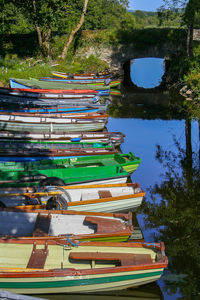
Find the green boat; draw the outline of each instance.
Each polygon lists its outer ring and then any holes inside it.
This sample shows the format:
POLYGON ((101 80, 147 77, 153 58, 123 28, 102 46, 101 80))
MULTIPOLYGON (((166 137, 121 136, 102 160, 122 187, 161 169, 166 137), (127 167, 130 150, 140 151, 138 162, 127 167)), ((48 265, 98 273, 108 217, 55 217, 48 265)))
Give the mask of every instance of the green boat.
POLYGON ((106 143, 96 142, 82 142, 76 141, 78 142, 68 141, 58 141, 54 140, 48 141, 36 140, 29 140, 21 139, 19 140, 15 139, 11 140, 4 139, 0 139, 0 148, 4 148, 6 150, 17 149, 15 148, 21 149, 19 148, 28 149, 78 149, 99 148, 99 149, 104 148, 109 149, 113 149, 113 147, 111 144, 104 142, 106 143))
POLYGON ((94 183, 125 183, 129 174, 136 170, 141 160, 141 159, 135 156, 131 152, 128 154, 123 154, 115 153, 115 154, 80 157, 76 157, 64 159, 44 160, 32 162, 5 162, 0 164, 0 186, 16 186, 49 185, 81 184, 94 183))
POLYGON ((41 81, 37 79, 33 78, 29 79, 24 79, 14 78, 10 80, 10 84, 12 88, 23 88, 27 87, 43 89, 49 89, 72 90, 78 90, 76 89, 83 90, 98 90, 98 91, 102 90, 104 91, 105 90, 110 91, 110 87, 108 86, 103 86, 92 84, 70 84, 63 82, 57 82, 41 81))

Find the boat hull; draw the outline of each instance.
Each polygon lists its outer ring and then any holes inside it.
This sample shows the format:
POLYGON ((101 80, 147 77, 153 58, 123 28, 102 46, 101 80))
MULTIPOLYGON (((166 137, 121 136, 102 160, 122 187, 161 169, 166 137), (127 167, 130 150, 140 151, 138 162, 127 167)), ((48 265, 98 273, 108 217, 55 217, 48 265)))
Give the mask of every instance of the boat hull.
POLYGON ((124 212, 133 211, 137 209, 141 204, 143 199, 143 196, 139 196, 135 197, 134 196, 132 197, 128 197, 124 199, 106 199, 108 200, 103 202, 101 201, 95 203, 91 203, 80 205, 76 205, 70 206, 69 202, 68 210, 84 211, 103 212, 124 212))
POLYGON ((83 123, 79 124, 77 123, 67 124, 57 123, 59 124, 51 123, 27 123, 10 121, 0 121, 0 130, 3 130, 17 132, 21 131, 28 132, 41 132, 45 133, 56 132, 62 132, 67 133, 65 132, 90 131, 98 131, 103 130, 105 126, 104 122, 96 122, 83 123))
POLYGON ((147 270, 127 272, 111 273, 107 274, 71 276, 60 277, 28 278, 8 278, 6 279, 0 278, 0 289, 4 289, 11 292, 21 294, 47 294, 70 293, 83 293, 102 292, 107 291, 120 290, 125 289, 131 287, 136 287, 145 284, 153 282, 159 279, 164 269, 160 268, 160 269, 147 270))
POLYGON ((81 142, 79 141, 86 142, 103 142, 110 143, 117 146, 124 142, 124 137, 125 137, 122 133, 118 132, 89 132, 81 133, 83 132, 65 133, 61 133, 53 132, 55 133, 28 132, 18 132, 0 131, 0 139, 18 139, 16 140, 26 139, 36 141, 58 142, 59 141, 70 141, 74 142, 76 141, 81 142))

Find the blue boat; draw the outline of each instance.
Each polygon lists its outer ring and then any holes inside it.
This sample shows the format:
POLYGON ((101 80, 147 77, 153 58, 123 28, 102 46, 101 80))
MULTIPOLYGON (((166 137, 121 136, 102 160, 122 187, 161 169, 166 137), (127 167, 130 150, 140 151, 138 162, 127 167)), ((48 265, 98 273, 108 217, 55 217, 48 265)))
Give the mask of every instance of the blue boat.
POLYGON ((38 108, 25 108, 13 109, 9 109, 5 108, 0 110, 0 112, 24 112, 35 113, 54 114, 60 113, 64 114, 81 113, 97 112, 99 109, 98 107, 82 106, 69 106, 64 107, 64 106, 62 107, 56 107, 38 108))

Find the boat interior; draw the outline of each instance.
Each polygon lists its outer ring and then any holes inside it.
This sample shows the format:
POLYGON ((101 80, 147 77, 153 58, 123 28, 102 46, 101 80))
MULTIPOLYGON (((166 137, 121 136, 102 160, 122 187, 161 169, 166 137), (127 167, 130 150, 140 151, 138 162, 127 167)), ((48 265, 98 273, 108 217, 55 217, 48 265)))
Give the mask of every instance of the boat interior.
MULTIPOLYGON (((128 195, 137 194, 142 192, 138 184, 133 184, 129 186, 122 186, 106 187, 100 186, 87 188, 81 187, 83 188, 77 188, 79 187, 74 188, 66 187, 66 188, 50 186, 44 189, 44 193, 49 192, 59 192, 66 199, 68 203, 71 202, 83 201, 99 199, 103 199, 113 197, 121 197, 121 196, 125 197, 128 195)), ((30 198, 23 194, 22 191, 16 188, 13 188, 5 192, 5 189, 0 189, 0 201, 4 203, 7 207, 10 206, 15 206, 25 204, 38 204, 38 194, 32 194, 30 198), (17 193, 22 193, 20 194, 17 193)), ((45 195, 40 197, 42 203, 46 203, 50 196, 45 195)))
POLYGON ((36 242, 32 244, 27 244, 7 243, 0 243, 0 272, 7 271, 11 268, 11 270, 19 268, 27 269, 62 269, 66 268, 85 269, 107 268, 119 266, 133 266, 150 265, 159 260, 160 256, 158 250, 141 247, 134 247, 114 246, 103 246, 99 247, 98 245, 83 246, 73 247, 70 245, 61 245, 63 244, 51 245, 45 244, 39 246, 36 242))
MULTIPOLYGON (((47 212, 40 213, 32 212, 28 212, 14 211, 7 209, 3 209, 5 210, 0 211, 0 236, 20 237, 34 237, 68 235, 85 235, 97 233, 98 234, 124 232, 128 229, 127 225, 127 221, 121 218, 117 218, 109 216, 103 216, 99 217, 94 215, 68 214, 59 214, 47 212)), ((129 235, 132 233, 130 229, 129 235)))

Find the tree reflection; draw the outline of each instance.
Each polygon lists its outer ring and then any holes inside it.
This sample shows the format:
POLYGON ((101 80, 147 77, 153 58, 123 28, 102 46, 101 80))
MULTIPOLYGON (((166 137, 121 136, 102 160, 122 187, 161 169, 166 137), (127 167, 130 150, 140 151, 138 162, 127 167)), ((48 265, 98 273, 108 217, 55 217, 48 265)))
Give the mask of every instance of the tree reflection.
POLYGON ((158 144, 156 154, 156 158, 163 166, 165 170, 163 182, 150 188, 151 202, 147 202, 143 204, 142 211, 146 216, 146 228, 159 228, 158 232, 155 237, 155 240, 161 240, 165 242, 166 249, 166 253, 169 259, 168 269, 163 278, 165 285, 165 290, 170 294, 178 293, 182 295, 181 299, 199 299, 200 295, 200 242, 200 215, 199 210, 200 186, 199 153, 196 154, 192 153, 191 143, 188 139, 188 133, 190 136, 190 122, 186 121, 186 140, 189 144, 186 146, 186 150, 180 147, 180 143, 175 140, 178 155, 171 151, 164 151, 158 144))
POLYGON ((111 117, 118 118, 133 118, 150 119, 148 120, 155 119, 169 120, 174 119, 183 119, 186 115, 186 111, 182 105, 183 101, 183 97, 178 94, 176 90, 171 90, 170 93, 167 91, 163 91, 159 89, 155 89, 151 90, 147 89, 139 89, 135 90, 131 88, 125 88, 121 87, 121 96, 112 96, 112 101, 108 107, 107 112, 111 117))

